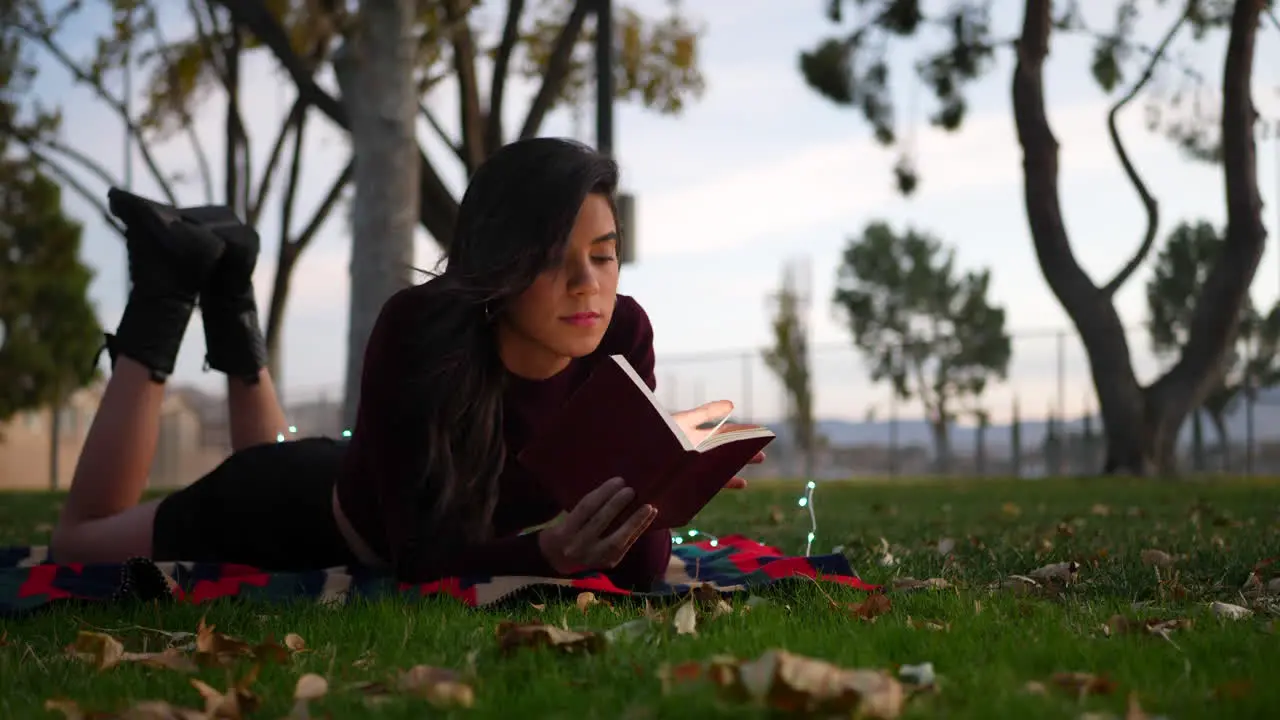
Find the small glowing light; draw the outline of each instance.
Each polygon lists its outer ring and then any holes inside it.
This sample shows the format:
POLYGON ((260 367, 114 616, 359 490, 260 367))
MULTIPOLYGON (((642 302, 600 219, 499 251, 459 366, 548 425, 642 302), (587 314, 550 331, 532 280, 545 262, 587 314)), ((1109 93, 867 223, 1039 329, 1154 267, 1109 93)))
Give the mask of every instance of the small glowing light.
POLYGON ((807 484, 807 488, 811 490, 816 488, 816 483, 813 481, 809 481, 807 484))
POLYGON ((806 507, 808 503, 808 497, 800 497, 797 504, 801 507, 806 507))
POLYGON ((698 532, 696 529, 690 529, 687 534, 691 537, 697 536, 698 532))
POLYGON ((718 540, 714 539, 710 541, 710 546, 715 547, 719 546, 718 545, 718 540))
POLYGON ((816 535, 812 531, 808 533, 807 538, 808 541, 811 542, 815 539, 816 535))
POLYGON ((342 433, 342 437, 347 438, 351 437, 352 434, 350 430, 343 430, 342 433))
POLYGON ((298 431, 297 430, 296 426, 292 425, 291 424, 288 428, 289 433, 295 433, 298 431))
POLYGON ((276 442, 284 442, 285 438, 286 437, 282 434, 277 434, 276 442))
POLYGON ((678 536, 674 536, 672 539, 673 543, 678 545, 683 543, 683 538, 682 538, 678 536))

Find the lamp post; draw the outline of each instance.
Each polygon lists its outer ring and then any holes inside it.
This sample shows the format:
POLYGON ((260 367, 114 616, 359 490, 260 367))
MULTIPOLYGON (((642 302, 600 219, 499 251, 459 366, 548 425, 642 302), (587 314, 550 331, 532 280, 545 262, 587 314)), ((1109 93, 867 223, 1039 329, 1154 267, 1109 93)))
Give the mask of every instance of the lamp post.
MULTIPOLYGON (((596 142, 598 151, 609 156, 614 156, 614 100, 615 94, 614 71, 614 27, 612 15, 612 0, 597 0, 597 27, 595 47, 596 101, 596 142)), ((635 263, 636 248, 635 197, 631 194, 620 191, 617 198, 618 223, 623 233, 619 259, 622 265, 635 263)))

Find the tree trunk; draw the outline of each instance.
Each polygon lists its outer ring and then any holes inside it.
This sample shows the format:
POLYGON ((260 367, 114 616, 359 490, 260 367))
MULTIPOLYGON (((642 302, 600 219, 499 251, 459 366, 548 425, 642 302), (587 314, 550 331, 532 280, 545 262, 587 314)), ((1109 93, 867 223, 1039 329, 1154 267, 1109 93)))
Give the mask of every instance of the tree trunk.
POLYGON ((1220 462, 1219 466, 1222 471, 1230 471, 1230 465, 1229 459, 1230 455, 1230 450, 1229 437, 1224 410, 1220 408, 1209 410, 1208 413, 1213 424, 1218 441, 1218 446, 1220 458, 1220 462))
POLYGON ((950 450, 948 426, 945 418, 930 422, 934 440, 936 456, 935 463, 935 471, 940 474, 945 474, 949 471, 950 459, 950 450))
POLYGON ((1134 374, 1126 334, 1109 294, 1098 287, 1076 261, 1064 226, 1058 192, 1058 144, 1049 125, 1045 109, 1043 73, 1051 29, 1051 0, 1027 0, 1012 87, 1013 105, 1018 138, 1024 153, 1024 202, 1039 264, 1047 283, 1075 325, 1085 347, 1097 391, 1106 439, 1105 472, 1154 473, 1174 470, 1177 433, 1190 410, 1200 405, 1210 389, 1238 322, 1240 308, 1254 274, 1265 240, 1257 185, 1249 88, 1256 28, 1261 7, 1255 0, 1236 0, 1223 82, 1222 138, 1228 202, 1228 230, 1223 252, 1211 271, 1197 304, 1190 336, 1177 365, 1147 389, 1140 386, 1134 374))
POLYGON ((365 345, 384 302, 395 292, 412 284, 414 230, 418 222, 420 173, 415 128, 417 105, 413 76, 416 42, 412 33, 416 4, 413 0, 371 0, 362 4, 356 29, 333 62, 350 123, 355 167, 355 194, 351 212, 352 236, 350 303, 343 427, 353 427, 358 402, 365 345))
POLYGON ((55 400, 51 405, 49 448, 50 452, 49 473, 49 486, 51 491, 58 491, 59 484, 60 464, 59 460, 60 450, 60 442, 62 427, 62 409, 65 403, 61 392, 56 392, 55 400))

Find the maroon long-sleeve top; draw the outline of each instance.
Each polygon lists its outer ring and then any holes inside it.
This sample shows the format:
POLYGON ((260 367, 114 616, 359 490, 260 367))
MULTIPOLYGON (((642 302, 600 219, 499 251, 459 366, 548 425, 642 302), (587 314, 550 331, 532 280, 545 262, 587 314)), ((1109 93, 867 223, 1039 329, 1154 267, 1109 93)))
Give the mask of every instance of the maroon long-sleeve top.
MULTIPOLYGON (((420 473, 418 428, 398 422, 392 408, 400 401, 412 369, 395 340, 413 332, 412 323, 422 316, 423 284, 397 292, 382 308, 366 349, 357 421, 337 487, 339 501, 350 524, 380 557, 389 561, 401 581, 421 582, 454 575, 527 575, 552 576, 556 574, 538 547, 537 533, 519 533, 553 519, 560 511, 540 482, 520 465, 516 457, 537 430, 551 421, 596 365, 614 354, 623 354, 652 390, 655 386, 653 330, 645 311, 631 297, 619 295, 610 324, 599 347, 590 355, 574 359, 565 370, 546 380, 530 380, 509 374, 503 397, 504 436, 508 455, 498 483, 499 495, 493 519, 493 541, 440 548, 420 547, 410 491, 420 473)), ((622 561, 607 574, 619 585, 642 588, 664 574, 672 548, 669 530, 653 528, 642 535, 622 561)))

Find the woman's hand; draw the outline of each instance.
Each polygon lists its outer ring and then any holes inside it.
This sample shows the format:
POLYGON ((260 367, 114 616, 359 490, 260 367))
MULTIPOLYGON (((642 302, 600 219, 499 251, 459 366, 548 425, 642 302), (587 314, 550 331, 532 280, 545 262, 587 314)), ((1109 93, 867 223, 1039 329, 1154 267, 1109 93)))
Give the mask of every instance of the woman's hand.
MULTIPOLYGON (((699 426, 709 422, 718 421, 725 418, 732 413, 734 406, 732 402, 725 400, 706 403, 701 406, 672 414, 677 425, 694 444, 698 444, 715 432, 725 432, 753 427, 749 425, 726 422, 714 429, 699 429, 699 426)), ((736 475, 725 485, 725 489, 741 489, 747 487, 747 480, 736 475)), ((760 451, 748 463, 758 464, 764 461, 766 455, 760 451)))
POLYGON ((632 512, 623 524, 611 533, 604 534, 634 497, 634 491, 626 486, 622 478, 613 478, 583 497, 559 524, 539 531, 539 547, 553 568, 562 575, 588 570, 603 570, 615 567, 649 526, 657 515, 656 509, 649 505, 644 505, 632 512))

